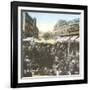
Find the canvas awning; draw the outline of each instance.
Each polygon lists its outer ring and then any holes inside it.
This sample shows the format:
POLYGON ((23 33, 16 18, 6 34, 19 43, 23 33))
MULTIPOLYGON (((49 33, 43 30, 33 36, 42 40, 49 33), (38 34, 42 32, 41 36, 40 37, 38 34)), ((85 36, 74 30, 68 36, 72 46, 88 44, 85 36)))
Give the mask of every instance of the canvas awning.
POLYGON ((72 41, 76 40, 77 37, 78 39, 78 36, 73 36, 69 39, 72 41))
POLYGON ((32 37, 26 37, 28 38, 24 38, 23 41, 33 41, 35 39, 32 37))
POLYGON ((57 42, 66 42, 70 41, 73 42, 74 41, 79 42, 79 36, 69 36, 65 37, 59 37, 51 39, 46 40, 43 38, 37 39, 32 37, 28 37, 22 40, 25 41, 31 42, 44 43, 55 44, 57 42))

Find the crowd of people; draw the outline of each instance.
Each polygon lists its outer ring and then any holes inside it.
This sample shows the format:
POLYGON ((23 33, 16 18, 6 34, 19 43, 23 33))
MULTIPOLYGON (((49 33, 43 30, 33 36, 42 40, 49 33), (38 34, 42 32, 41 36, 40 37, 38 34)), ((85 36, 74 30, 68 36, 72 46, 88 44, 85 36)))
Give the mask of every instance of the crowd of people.
POLYGON ((22 60, 23 66, 22 64, 23 69, 22 72, 23 70, 22 76, 26 77, 41 76, 51 76, 68 75, 75 75, 79 74, 79 42, 58 42, 54 44, 46 43, 33 43, 33 44, 27 41, 28 42, 23 42, 22 47, 22 60))

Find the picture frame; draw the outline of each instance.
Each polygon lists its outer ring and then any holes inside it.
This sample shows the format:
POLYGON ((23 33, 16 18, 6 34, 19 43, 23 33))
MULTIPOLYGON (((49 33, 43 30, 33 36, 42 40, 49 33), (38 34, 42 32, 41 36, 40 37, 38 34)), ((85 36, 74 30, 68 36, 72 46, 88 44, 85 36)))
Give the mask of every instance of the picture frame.
POLYGON ((11 2, 11 86, 12 88, 25 87, 48 86, 58 85, 79 84, 88 83, 87 66, 88 65, 87 58, 87 24, 88 26, 87 19, 87 6, 81 5, 73 5, 50 3, 29 2, 22 2, 15 1, 11 2))

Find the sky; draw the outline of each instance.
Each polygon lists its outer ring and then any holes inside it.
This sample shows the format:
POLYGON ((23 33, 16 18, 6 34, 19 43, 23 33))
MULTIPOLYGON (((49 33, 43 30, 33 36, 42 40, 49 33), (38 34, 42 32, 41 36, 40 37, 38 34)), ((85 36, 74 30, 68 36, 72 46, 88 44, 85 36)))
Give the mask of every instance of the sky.
POLYGON ((48 32, 52 32, 54 28, 54 26, 58 21, 58 20, 62 19, 67 21, 72 20, 76 18, 80 18, 80 14, 70 14, 56 13, 49 13, 43 12, 45 13, 41 12, 28 12, 28 13, 32 18, 36 18, 37 20, 37 26, 39 29, 39 31, 44 33, 48 32))

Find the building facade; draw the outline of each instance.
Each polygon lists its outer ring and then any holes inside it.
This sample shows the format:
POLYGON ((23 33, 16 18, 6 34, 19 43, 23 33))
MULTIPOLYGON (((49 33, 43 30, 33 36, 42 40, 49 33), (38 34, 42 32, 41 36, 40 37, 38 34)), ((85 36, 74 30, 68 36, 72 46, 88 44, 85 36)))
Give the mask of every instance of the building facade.
POLYGON ((29 37, 33 37, 38 38, 38 29, 36 24, 37 22, 36 23, 36 18, 32 18, 28 13, 24 12, 22 12, 22 25, 23 37, 25 38, 29 37))
POLYGON ((79 37, 79 28, 80 30, 79 26, 80 20, 78 18, 73 20, 66 22, 68 21, 63 20, 59 20, 56 24, 54 28, 54 33, 58 36, 74 36, 78 35, 79 37))

